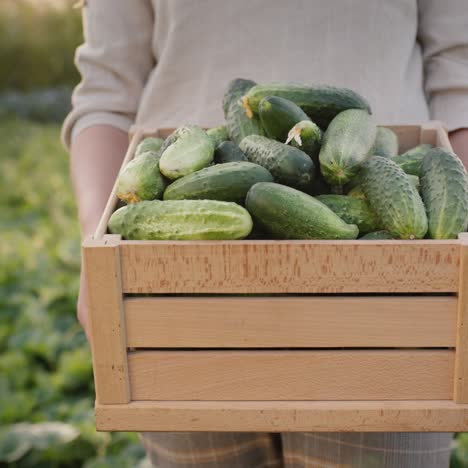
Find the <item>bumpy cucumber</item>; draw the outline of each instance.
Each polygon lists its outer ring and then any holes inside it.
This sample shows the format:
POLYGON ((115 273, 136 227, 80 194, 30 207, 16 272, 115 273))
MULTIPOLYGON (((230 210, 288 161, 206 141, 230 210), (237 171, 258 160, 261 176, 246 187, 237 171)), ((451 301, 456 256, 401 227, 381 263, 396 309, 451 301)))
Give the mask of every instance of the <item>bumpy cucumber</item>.
POLYGON ((377 130, 375 142, 370 154, 391 158, 397 155, 399 146, 398 137, 391 129, 384 127, 378 127, 377 130))
POLYGON ((127 203, 135 203, 144 200, 152 200, 161 198, 167 184, 159 169, 159 162, 160 158, 157 152, 149 151, 141 154, 127 164, 117 178, 117 197, 127 203))
POLYGON ((428 226, 425 208, 417 190, 410 179, 398 165, 388 158, 378 156, 374 156, 362 165, 361 176, 365 193, 370 206, 380 219, 383 228, 396 238, 409 239, 421 239, 425 236, 428 226))
POLYGON ((172 200, 170 201, 145 201, 123 207, 114 212, 109 221, 109 229, 111 233, 120 234, 126 239, 133 240, 228 240, 241 239, 247 237, 252 229, 252 220, 250 214, 242 207, 234 203, 210 200, 172 200))
POLYGON ((429 225, 428 232, 430 237, 434 239, 452 239, 457 238, 458 234, 467 230, 468 220, 468 178, 464 165, 456 155, 442 148, 433 148, 423 159, 421 167, 421 191, 426 210, 429 225))
POLYGON ((144 139, 138 144, 138 145, 135 151, 135 157, 139 156, 139 155, 149 151, 158 152, 161 148, 164 142, 164 140, 160 138, 156 137, 148 137, 144 139))
POLYGON ((392 160, 396 163, 408 174, 418 176, 420 175, 421 165, 424 156, 434 147, 429 144, 421 144, 413 148, 400 155, 393 157, 392 160))
POLYGON ((382 230, 379 231, 371 232, 358 239, 361 240, 390 240, 394 239, 390 233, 386 231, 382 230))
POLYGON ((364 98, 352 90, 322 85, 311 85, 292 83, 272 83, 270 84, 257 85, 248 90, 243 99, 243 104, 247 115, 251 117, 258 112, 259 104, 262 99, 267 96, 277 96, 290 100, 303 109, 306 114, 316 123, 321 127, 325 129, 334 117, 341 112, 348 109, 362 109, 371 112, 370 106, 364 98))
POLYGON ((278 183, 295 187, 300 188, 309 186, 314 177, 314 165, 310 157, 305 153, 298 149, 270 139, 266 137, 256 135, 252 135, 243 139, 240 145, 240 148, 251 162, 258 164, 268 169, 278 183))
POLYGON ((196 126, 185 126, 178 128, 171 138, 171 143, 163 152, 160 161, 160 171, 167 177, 172 180, 179 178, 208 166, 213 160, 215 146, 212 140, 205 131, 196 126))
POLYGON ((227 129, 230 139, 238 145, 244 137, 251 135, 264 135, 264 131, 258 118, 248 118, 245 113, 241 100, 242 97, 255 83, 249 80, 237 79, 230 82, 224 96, 223 102, 223 106, 227 129))
POLYGON ((318 196, 315 198, 327 206, 342 219, 349 224, 354 224, 358 226, 360 235, 370 232, 378 230, 380 227, 380 221, 376 215, 365 200, 344 195, 338 195, 331 194, 318 196))
POLYGON ((357 109, 353 109, 342 112, 333 119, 324 135, 319 156, 321 171, 326 181, 332 185, 344 185, 357 175, 361 165, 369 156, 376 137, 376 127, 371 116, 366 111, 357 109))
POLYGON ((235 143, 230 141, 223 141, 216 149, 214 155, 214 160, 215 164, 221 164, 239 161, 247 161, 247 157, 245 155, 235 143))
POLYGON ((220 144, 225 141, 229 139, 229 137, 226 126, 224 125, 220 125, 222 126, 215 127, 207 130, 206 132, 212 139, 215 146, 215 148, 220 144))
POLYGON ((293 126, 299 122, 305 120, 310 120, 306 113, 298 106, 294 103, 286 99, 275 96, 267 96, 260 101, 258 110, 260 121, 267 136, 275 140, 285 143, 288 137, 288 133, 293 126))
POLYGON ((300 149, 310 156, 317 168, 319 164, 319 154, 322 141, 323 133, 319 127, 313 122, 309 120, 304 120, 299 122, 290 129, 286 143, 300 149))
POLYGON ((233 162, 208 167, 179 179, 169 185, 164 193, 164 200, 199 199, 210 199, 224 201, 230 201, 244 203, 246 195, 251 186, 258 182, 272 182, 273 178, 269 171, 263 167, 249 162, 233 162))
POLYGON ((275 237, 281 239, 355 239, 358 234, 358 227, 346 223, 325 205, 314 198, 302 192, 280 184, 263 182, 256 184, 249 190, 246 200, 246 207, 260 226, 275 237))

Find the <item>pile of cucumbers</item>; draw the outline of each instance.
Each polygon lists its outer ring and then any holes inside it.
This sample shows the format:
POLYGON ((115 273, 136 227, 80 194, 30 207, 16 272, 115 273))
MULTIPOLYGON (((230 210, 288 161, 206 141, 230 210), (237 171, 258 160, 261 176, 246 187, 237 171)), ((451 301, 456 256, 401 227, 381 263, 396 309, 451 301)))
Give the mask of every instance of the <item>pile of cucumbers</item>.
POLYGON ((460 159, 450 151, 424 143, 400 155, 397 135, 390 129, 376 126, 368 102, 354 91, 327 86, 278 83, 260 85, 246 79, 234 79, 229 84, 222 101, 226 124, 206 131, 195 125, 185 125, 177 129, 165 140, 152 137, 144 139, 136 149, 135 158, 123 168, 117 179, 117 195, 126 205, 116 210, 109 221, 109 230, 131 240, 209 240, 260 239, 452 239, 468 228, 468 175, 460 159))

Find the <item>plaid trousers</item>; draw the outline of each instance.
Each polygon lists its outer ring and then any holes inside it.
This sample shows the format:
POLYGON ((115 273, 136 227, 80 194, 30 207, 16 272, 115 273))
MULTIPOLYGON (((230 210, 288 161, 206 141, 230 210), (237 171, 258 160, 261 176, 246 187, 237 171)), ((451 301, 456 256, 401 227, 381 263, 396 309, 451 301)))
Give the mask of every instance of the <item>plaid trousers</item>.
POLYGON ((452 434, 446 433, 252 433, 190 432, 166 433, 148 432, 140 435, 154 468, 342 468, 449 468, 452 434))

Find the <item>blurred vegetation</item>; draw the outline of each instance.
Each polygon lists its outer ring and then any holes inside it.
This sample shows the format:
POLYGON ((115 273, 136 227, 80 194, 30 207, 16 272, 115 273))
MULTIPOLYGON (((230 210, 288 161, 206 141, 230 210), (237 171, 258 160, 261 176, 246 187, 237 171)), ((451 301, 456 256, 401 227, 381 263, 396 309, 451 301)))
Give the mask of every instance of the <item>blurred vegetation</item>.
POLYGON ((68 170, 68 158, 59 141, 59 127, 55 125, 41 125, 18 119, 0 119, 0 140, 2 144, 2 157, 0 161, 0 224, 1 228, 0 257, 0 412, 0 466, 27 468, 81 467, 90 468, 135 468, 144 456, 144 452, 136 434, 96 432, 93 412, 94 392, 90 352, 83 333, 76 319, 76 302, 78 287, 80 259, 80 239, 68 170))
POLYGON ((66 85, 73 86, 79 81, 79 75, 74 66, 73 59, 74 50, 82 41, 82 35, 81 14, 80 10, 72 7, 75 0, 57 2, 53 5, 43 0, 33 2, 26 0, 0 0, 0 91, 11 90, 27 91, 37 88, 47 88, 66 85))

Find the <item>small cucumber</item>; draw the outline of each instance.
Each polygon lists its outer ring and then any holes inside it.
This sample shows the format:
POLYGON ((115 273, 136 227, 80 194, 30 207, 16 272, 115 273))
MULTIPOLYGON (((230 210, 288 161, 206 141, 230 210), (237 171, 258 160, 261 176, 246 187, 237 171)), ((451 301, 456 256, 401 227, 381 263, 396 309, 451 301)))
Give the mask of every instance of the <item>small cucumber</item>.
POLYGON ((382 230, 379 231, 371 232, 358 239, 361 240, 390 240, 394 239, 390 233, 386 231, 382 230))
POLYGON ((111 233, 120 234, 126 239, 133 240, 229 240, 242 239, 248 236, 253 226, 251 217, 247 210, 235 203, 210 200, 173 200, 169 201, 144 201, 123 207, 114 212, 109 221, 109 229, 111 233))
POLYGON ((344 185, 357 175, 362 164, 370 156, 370 152, 375 141, 377 128, 372 118, 367 111, 356 109, 351 109, 340 113, 333 119, 324 135, 319 156, 321 171, 326 181, 332 185, 344 185))
POLYGON ((418 176, 420 175, 421 165, 424 156, 434 147, 429 144, 421 144, 413 148, 400 155, 393 157, 392 160, 402 168, 404 172, 411 175, 418 176))
POLYGON ((212 140, 205 131, 194 125, 181 127, 171 136, 171 143, 163 152, 160 161, 160 171, 167 177, 172 180, 179 178, 208 166, 213 160, 215 146, 212 140))
POLYGON ((377 130, 375 142, 370 154, 391 158, 397 155, 399 146, 398 136, 391 129, 384 127, 378 127, 377 130))
POLYGON ((252 135, 243 139, 239 147, 247 157, 249 161, 260 165, 268 169, 278 183, 294 187, 301 188, 309 186, 314 178, 314 165, 310 157, 305 153, 298 149, 270 139, 266 137, 256 135, 252 135))
POLYGON ((319 164, 319 155, 323 134, 320 128, 313 122, 309 120, 303 120, 292 127, 288 133, 288 137, 285 144, 290 144, 295 147, 300 149, 310 156, 317 168, 319 164))
POLYGON ((242 161, 247 161, 247 158, 237 145, 233 142, 229 141, 223 141, 216 149, 214 155, 214 160, 215 164, 222 164, 231 162, 242 161))
POLYGON ((289 130, 297 123, 304 120, 310 120, 303 110, 291 101, 277 96, 267 96, 260 101, 258 110, 260 121, 267 136, 275 140, 285 143, 288 137, 289 130))
POLYGON ((256 222, 264 229, 278 239, 356 239, 358 232, 358 227, 346 223, 324 204, 312 197, 302 192, 280 184, 262 182, 256 184, 249 190, 246 200, 246 206, 256 222))
POLYGON ((215 148, 224 141, 229 140, 229 136, 225 125, 220 125, 222 126, 215 127, 207 130, 206 132, 212 139, 215 146, 215 148))
POLYGON ((136 157, 148 151, 159 152, 164 142, 164 140, 160 138, 156 137, 147 137, 140 142, 136 148, 135 153, 135 157, 136 157))
POLYGON ((464 166, 460 159, 453 153, 443 148, 434 148, 425 155, 421 167, 421 191, 427 214, 429 225, 428 232, 431 239, 456 239, 458 234, 467 230, 468 220, 468 177, 464 166))
POLYGON ((233 162, 208 167, 179 179, 169 185, 164 193, 164 200, 197 199, 210 199, 224 201, 230 201, 244 203, 246 195, 251 186, 258 182, 272 182, 273 178, 269 171, 263 167, 249 162, 233 162))
POLYGON ((309 117, 323 129, 325 129, 334 117, 344 110, 351 109, 363 109, 370 113, 371 111, 369 104, 362 96, 351 90, 343 88, 339 88, 323 85, 312 85, 292 83, 272 83, 268 84, 257 85, 248 90, 242 100, 246 114, 250 117, 258 113, 259 104, 262 99, 267 96, 277 96, 290 100, 300 107, 309 117))
POLYGON ((122 170, 118 176, 117 181, 117 193, 118 198, 127 203, 135 203, 144 200, 152 200, 162 198, 163 193, 167 184, 159 169, 159 162, 160 158, 157 152, 149 151, 141 154, 127 164, 122 170))

